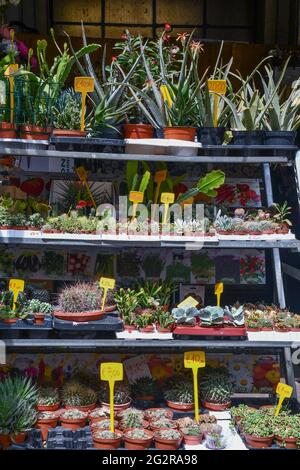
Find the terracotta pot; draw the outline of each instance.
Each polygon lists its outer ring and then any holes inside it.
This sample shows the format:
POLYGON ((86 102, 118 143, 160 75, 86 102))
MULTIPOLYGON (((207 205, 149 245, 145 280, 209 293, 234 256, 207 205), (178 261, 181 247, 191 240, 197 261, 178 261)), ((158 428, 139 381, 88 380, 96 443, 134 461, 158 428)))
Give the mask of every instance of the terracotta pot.
POLYGON ((12 443, 17 444, 23 444, 25 441, 27 437, 27 432, 21 432, 17 434, 10 434, 10 439, 12 443))
POLYGON ((53 136, 60 137, 79 137, 83 138, 86 137, 87 133, 86 131, 75 130, 63 129, 53 129, 52 134, 53 136))
POLYGON ((260 327, 260 331, 273 331, 273 327, 260 327))
POLYGON ((52 129, 33 125, 22 125, 20 129, 20 137, 21 139, 30 140, 49 140, 49 137, 52 131, 52 129))
POLYGON ((153 395, 140 395, 135 398, 139 401, 155 401, 155 396, 153 395))
MULTIPOLYGON (((132 401, 131 399, 130 401, 124 404, 114 404, 114 410, 116 414, 121 411, 128 409, 131 405, 132 401)), ((102 402, 102 406, 104 410, 110 410, 110 404, 108 403, 102 402)))
MULTIPOLYGON (((154 421, 150 421, 150 429, 155 432, 159 431, 160 430, 165 428, 163 428, 155 425, 156 421, 152 420, 154 421)), ((176 421, 172 421, 172 425, 174 425, 170 428, 167 429, 170 429, 177 430, 178 428, 178 423, 177 425, 176 421)))
POLYGON ((0 138, 2 139, 6 138, 15 139, 17 138, 17 132, 16 134, 17 128, 17 127, 15 124, 6 122, 1 122, 0 125, 0 138))
POLYGON ((195 139, 196 132, 196 128, 190 127, 179 127, 175 126, 173 127, 165 127, 164 130, 164 138, 167 139, 174 139, 188 141, 194 141, 195 139))
POLYGON ((60 405, 58 402, 57 404, 49 405, 37 405, 36 409, 40 412, 47 412, 45 411, 53 412, 59 410, 60 406, 60 405))
POLYGON ((148 124, 124 124, 123 127, 124 138, 127 139, 137 139, 154 138, 154 134, 155 130, 154 127, 148 124))
POLYGON ((105 306, 104 311, 104 312, 108 313, 113 312, 116 310, 117 306, 115 305, 111 306, 105 306))
POLYGON ((129 431, 135 430, 137 428, 129 428, 131 429, 127 429, 124 433, 124 438, 125 448, 129 450, 144 450, 149 448, 153 439, 154 435, 153 432, 150 431, 146 429, 142 430, 148 435, 148 439, 133 439, 129 437, 126 437, 126 433, 129 431))
POLYGON ((300 332, 300 328, 291 328, 290 331, 295 332, 300 332))
POLYGON ((93 435, 93 438, 94 448, 98 449, 113 450, 117 449, 121 446, 121 442, 123 435, 123 433, 119 430, 115 429, 115 431, 114 431, 118 436, 118 438, 114 439, 104 439, 98 438, 93 435))
POLYGON ((257 327, 258 328, 251 328, 247 326, 247 331, 252 332, 257 332, 261 331, 261 328, 257 327))
POLYGON ((69 429, 75 430, 78 429, 85 427, 87 419, 86 417, 79 419, 72 420, 70 419, 66 419, 62 417, 60 417, 60 420, 62 427, 69 429))
POLYGON ((16 324, 18 320, 17 318, 11 318, 3 320, 3 323, 8 324, 16 324))
POLYGON ((280 436, 276 435, 275 434, 275 439, 277 442, 281 447, 285 447, 287 449, 297 449, 298 447, 297 443, 298 439, 296 438, 284 438, 280 436))
POLYGON ((89 405, 83 406, 65 406, 65 409, 68 410, 73 409, 87 413, 88 413, 94 410, 96 407, 97 406, 96 403, 94 403, 89 405))
POLYGON ((57 426, 58 422, 58 417, 55 418, 42 420, 38 420, 36 424, 36 428, 41 430, 42 438, 43 441, 47 441, 49 429, 54 428, 57 426))
POLYGON ((275 326, 274 327, 274 331, 281 333, 283 333, 290 332, 291 330, 291 328, 287 327, 283 328, 279 328, 275 326))
POLYGON ((201 403, 204 408, 213 411, 222 411, 227 409, 230 408, 231 404, 231 402, 230 402, 223 404, 212 403, 202 400, 201 399, 201 403))
POLYGON ((189 445, 193 446, 201 444, 203 440, 204 436, 204 434, 200 433, 202 434, 196 435, 198 436, 193 435, 189 435, 185 434, 183 436, 183 440, 185 445, 189 445))
POLYGON ((143 328, 139 328, 139 331, 142 333, 150 333, 154 332, 154 326, 152 325, 148 325, 148 326, 143 328))
POLYGON ((0 229, 3 230, 9 230, 10 228, 10 226, 1 226, 0 229))
POLYGON ((105 312, 101 311, 82 312, 78 312, 74 313, 68 312, 55 311, 54 314, 55 317, 62 320, 76 322, 84 322, 100 320, 105 314, 105 312))
POLYGON ((124 330, 130 333, 133 333, 131 332, 136 331, 136 327, 132 325, 124 325, 124 330))
POLYGON ((167 418, 172 420, 174 414, 172 410, 168 410, 161 408, 148 408, 145 412, 145 416, 150 422, 154 419, 158 419, 156 418, 152 418, 149 414, 148 412, 159 410, 161 410, 163 409, 167 418))
POLYGON ((195 406, 194 403, 178 403, 171 401, 166 401, 168 407, 175 410, 180 411, 193 411, 195 406))
POLYGON ((110 419, 106 417, 93 417, 89 416, 89 419, 88 417, 91 427, 94 424, 98 423, 104 419, 110 419))
POLYGON ((35 315, 34 313, 35 323, 38 325, 40 325, 44 324, 45 316, 45 314, 40 313, 36 313, 35 315))
POLYGON ((248 445, 253 448, 267 448, 271 446, 272 445, 273 437, 274 436, 265 437, 261 437, 253 436, 246 434, 244 434, 245 439, 247 444, 248 445))
POLYGON ((11 230, 15 230, 26 231, 28 230, 28 227, 26 226, 9 226, 10 231, 11 230))
POLYGON ((5 450, 9 447, 10 443, 10 435, 6 434, 8 435, 0 434, 0 444, 3 450, 5 450))
POLYGON ((157 436, 158 435, 154 435, 155 448, 157 449, 164 450, 176 450, 180 447, 182 440, 182 433, 178 431, 180 434, 180 438, 172 440, 167 440, 157 436))

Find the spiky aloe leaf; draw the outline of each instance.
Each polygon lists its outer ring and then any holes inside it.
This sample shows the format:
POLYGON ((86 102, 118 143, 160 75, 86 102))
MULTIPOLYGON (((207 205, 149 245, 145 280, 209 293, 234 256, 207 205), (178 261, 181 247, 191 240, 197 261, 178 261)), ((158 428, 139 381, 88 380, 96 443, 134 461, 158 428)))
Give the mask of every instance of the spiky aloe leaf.
POLYGON ((149 171, 146 171, 143 176, 140 184, 139 191, 144 193, 146 190, 149 183, 151 174, 150 173, 149 171))

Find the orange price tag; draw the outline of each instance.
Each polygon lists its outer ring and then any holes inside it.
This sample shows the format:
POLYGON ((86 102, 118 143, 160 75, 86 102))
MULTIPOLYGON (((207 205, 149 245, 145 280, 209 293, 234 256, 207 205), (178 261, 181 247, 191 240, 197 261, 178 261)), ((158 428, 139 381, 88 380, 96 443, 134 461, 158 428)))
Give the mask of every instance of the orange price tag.
POLYGON ((215 93, 221 94, 225 94, 227 89, 227 85, 226 80, 208 80, 208 88, 210 92, 215 93))
POLYGON ((160 170, 155 173, 154 179, 155 183, 159 184, 165 181, 167 177, 167 170, 160 170))
POLYGON ((139 191, 131 191, 129 195, 129 201, 135 204, 138 204, 143 202, 144 198, 144 193, 139 191))
POLYGON ((95 87, 94 79, 91 77, 76 77, 74 83, 74 88, 76 92, 85 93, 90 93, 94 91, 95 87))
POLYGON ((88 177, 86 169, 82 166, 77 168, 76 167, 76 172, 79 178, 82 182, 87 182, 88 177))

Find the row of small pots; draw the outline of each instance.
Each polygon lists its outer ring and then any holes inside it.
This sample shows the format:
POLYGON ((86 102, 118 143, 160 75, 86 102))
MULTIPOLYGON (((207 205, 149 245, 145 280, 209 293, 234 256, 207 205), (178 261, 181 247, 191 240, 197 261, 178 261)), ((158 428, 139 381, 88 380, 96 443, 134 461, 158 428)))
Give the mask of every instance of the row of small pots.
MULTIPOLYGON (((41 325, 44 323, 45 317, 46 315, 43 313, 35 313, 34 316, 35 324, 37 325, 41 325)), ((8 318, 0 321, 1 322, 2 322, 5 324, 15 324, 17 323, 19 319, 16 317, 12 318, 8 318)))
POLYGON ((274 331, 279 333, 296 332, 300 332, 300 328, 286 327, 284 327, 280 328, 275 326, 271 327, 251 327, 247 326, 247 331, 250 332, 270 332, 274 331))

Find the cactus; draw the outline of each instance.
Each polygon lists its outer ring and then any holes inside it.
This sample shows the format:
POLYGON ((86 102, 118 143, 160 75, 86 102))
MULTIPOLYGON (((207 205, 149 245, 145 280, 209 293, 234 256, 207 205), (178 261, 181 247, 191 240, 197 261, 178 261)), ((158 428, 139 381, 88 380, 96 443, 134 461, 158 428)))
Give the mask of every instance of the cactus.
POLYGON ((64 419, 73 420, 83 419, 83 418, 87 417, 87 414, 81 411, 75 409, 71 409, 63 412, 60 416, 60 418, 64 419))
POLYGON ((121 436, 120 435, 114 432, 112 432, 108 430, 104 430, 100 431, 96 431, 94 434, 94 437, 98 439, 109 439, 109 440, 113 439, 117 439, 121 436))
POLYGON ((128 431, 123 435, 126 437, 132 439, 148 440, 149 439, 149 435, 142 429, 133 429, 129 431, 128 431))
POLYGON ((164 396, 165 400, 170 401, 177 403, 194 403, 194 390, 192 382, 188 381, 184 378, 176 377, 176 379, 172 380, 170 384, 171 386, 164 392, 164 396))
POLYGON ((45 302, 40 302, 40 301, 36 299, 31 299, 33 300, 30 300, 26 308, 26 310, 30 313, 34 314, 37 313, 41 313, 47 315, 51 315, 53 311, 53 307, 49 303, 45 302))
POLYGON ((29 300, 34 299, 36 299, 42 302, 50 303, 50 295, 48 291, 44 289, 36 289, 35 287, 29 286, 25 288, 25 291, 26 295, 29 300))
POLYGON ((58 390, 54 388, 49 386, 45 387, 40 387, 38 391, 38 405, 47 406, 48 406, 54 405, 60 403, 60 399, 59 395, 58 390))
POLYGON ((219 215, 218 215, 215 220, 215 221, 214 225, 217 230, 222 231, 232 231, 234 228, 234 222, 233 218, 229 217, 226 215, 223 216, 219 215))
POLYGON ((57 413, 53 412, 39 412, 37 416, 37 421, 41 421, 45 420, 56 419, 58 418, 57 413))
MULTIPOLYGON (((131 401, 130 395, 130 391, 128 387, 125 383, 118 382, 115 387, 114 396, 114 404, 117 405, 125 404, 131 401)), ((101 389, 101 400, 105 403, 109 403, 110 401, 109 396, 109 387, 107 382, 104 382, 104 383, 101 389)))
POLYGON ((157 384, 155 380, 151 377, 144 376, 146 377, 141 377, 134 382, 131 386, 131 388, 133 395, 137 397, 140 396, 150 395, 154 395, 156 394, 157 384))
POLYGON ((75 381, 66 382, 63 386, 62 391, 62 400, 65 406, 85 406, 90 405, 96 403, 97 399, 97 395, 94 390, 79 383, 75 381))
POLYGON ((69 287, 65 287, 59 295, 59 306, 62 311, 71 313, 101 310, 102 304, 102 299, 101 292, 99 288, 93 284, 89 283, 78 283, 69 287))
POLYGON ((189 307, 185 308, 179 307, 180 308, 175 308, 172 310, 172 314, 177 324, 179 324, 194 325, 196 322, 196 318, 199 314, 199 310, 195 307, 189 307))
POLYGON ((204 375, 200 379, 200 388, 201 398, 205 401, 212 403, 219 404, 225 404, 230 402, 233 390, 233 386, 232 381, 226 369, 222 368, 217 369, 207 368, 204 375))
POLYGON ((137 417, 138 415, 141 420, 144 419, 144 411, 141 410, 133 407, 129 407, 131 408, 128 408, 119 412, 118 414, 118 418, 124 419, 128 416, 134 413, 137 417))
POLYGON ((180 432, 174 429, 163 429, 161 430, 160 430, 155 433, 155 437, 156 437, 167 440, 176 440, 181 438, 181 436, 180 432))
POLYGON ((127 413, 122 419, 119 423, 119 425, 120 429, 139 428, 143 428, 144 424, 142 416, 138 413, 136 413, 132 408, 131 412, 127 413))
POLYGON ((152 421, 152 423, 153 427, 158 428, 165 429, 170 428, 170 429, 178 427, 175 421, 173 421, 170 419, 162 417, 162 418, 155 420, 152 421))

